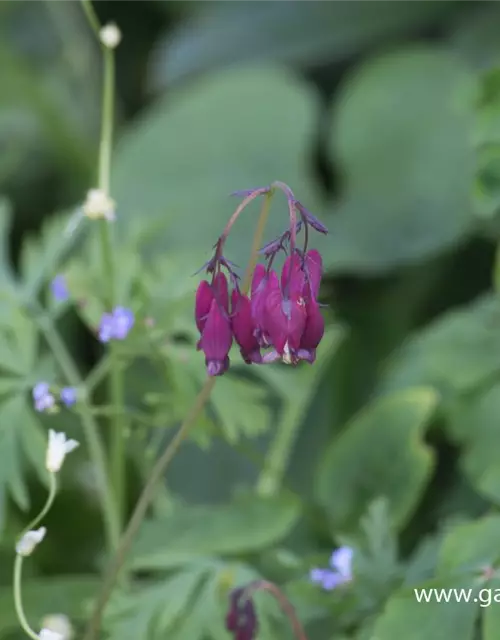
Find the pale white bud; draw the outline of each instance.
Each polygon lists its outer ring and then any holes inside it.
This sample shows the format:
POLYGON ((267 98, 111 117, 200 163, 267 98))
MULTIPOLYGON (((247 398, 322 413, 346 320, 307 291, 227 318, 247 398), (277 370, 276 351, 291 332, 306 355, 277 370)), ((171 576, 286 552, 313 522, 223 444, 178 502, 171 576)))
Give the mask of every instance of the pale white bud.
POLYGON ((37 530, 31 530, 25 533, 20 540, 16 543, 16 550, 17 554, 23 556, 27 556, 31 555, 36 546, 42 541, 45 536, 46 532, 46 527, 41 527, 37 530))
POLYGON ((42 631, 47 631, 52 634, 56 633, 61 640, 71 640, 74 636, 74 630, 68 617, 63 614, 49 614, 42 621, 42 631))
POLYGON ((109 23, 100 30, 100 39, 102 44, 109 49, 113 49, 117 47, 121 41, 122 35, 120 30, 115 23, 109 23))
POLYGON ((49 437, 46 455, 46 467, 49 472, 54 473, 59 471, 64 461, 66 454, 71 452, 79 446, 79 444, 76 440, 66 439, 66 435, 62 432, 56 432, 52 430, 49 430, 49 437))
POLYGON ((86 199, 83 205, 83 212, 85 216, 91 219, 101 219, 103 218, 111 221, 115 220, 115 203, 102 189, 90 189, 87 194, 86 199))
POLYGON ((40 640, 64 640, 64 636, 60 633, 46 628, 42 628, 38 636, 40 640))

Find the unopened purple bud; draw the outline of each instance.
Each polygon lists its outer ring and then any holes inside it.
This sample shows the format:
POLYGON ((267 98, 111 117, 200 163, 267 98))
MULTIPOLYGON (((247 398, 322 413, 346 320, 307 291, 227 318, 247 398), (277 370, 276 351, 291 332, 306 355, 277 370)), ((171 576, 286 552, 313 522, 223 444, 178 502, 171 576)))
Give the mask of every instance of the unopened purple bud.
POLYGON ((65 278, 62 274, 58 274, 52 281, 51 286, 52 294, 55 299, 59 301, 65 301, 69 296, 69 294, 65 278))
POLYGON ((195 308, 195 319, 198 330, 201 334, 205 325, 212 302, 214 298, 214 293, 208 281, 202 280, 199 285, 196 293, 195 308))
POLYGON ((247 197, 254 194, 258 194, 261 195, 270 192, 271 188, 270 186, 265 186, 267 187, 262 187, 253 189, 237 190, 230 194, 231 197, 247 197))
POLYGON ((328 228, 324 225, 310 212, 299 202, 295 200, 295 205, 297 209, 298 209, 304 220, 308 224, 313 228, 320 233, 324 234, 328 234, 328 228))
POLYGON ((254 604, 252 598, 246 595, 244 588, 239 588, 232 591, 230 595, 230 607, 226 617, 226 629, 231 632, 234 640, 255 640, 258 628, 258 622, 254 604))
POLYGON ((75 404, 77 399, 77 392, 75 388, 71 387, 65 387, 61 389, 60 396, 61 400, 65 406, 69 407, 75 404))

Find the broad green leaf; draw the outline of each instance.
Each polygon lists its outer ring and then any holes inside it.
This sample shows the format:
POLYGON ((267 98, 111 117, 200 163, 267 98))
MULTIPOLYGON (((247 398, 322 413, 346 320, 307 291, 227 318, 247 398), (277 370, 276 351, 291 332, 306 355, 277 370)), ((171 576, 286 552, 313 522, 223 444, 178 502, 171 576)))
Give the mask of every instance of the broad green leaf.
MULTIPOLYGON (((23 580, 22 591, 23 605, 33 626, 39 627, 44 617, 50 614, 64 613, 74 623, 84 618, 87 614, 90 603, 99 591, 100 581, 98 577, 87 575, 80 576, 59 576, 54 578, 32 579, 23 580)), ((0 638, 7 638, 15 631, 19 629, 19 622, 16 615, 12 591, 12 586, 0 588, 0 638)))
POLYGON ((229 504, 221 506, 179 506, 167 517, 161 520, 146 522, 133 551, 131 563, 134 568, 156 570, 176 566, 194 558, 210 555, 231 555, 264 549, 278 542, 286 536, 296 524, 299 517, 299 506, 293 499, 284 497, 264 498, 249 496, 229 504))
POLYGON ((468 396, 458 403, 450 418, 454 422, 450 427, 456 438, 463 446, 460 464, 469 481, 480 494, 500 504, 500 465, 497 453, 500 443, 500 425, 498 419, 500 412, 500 384, 496 383, 484 392, 476 394, 474 397, 468 396))
POLYGON ((411 640, 474 640, 474 628, 479 609, 479 603, 473 601, 478 592, 478 586, 471 584, 470 577, 465 578, 443 579, 421 584, 415 589, 426 589, 429 595, 431 589, 437 589, 439 596, 445 590, 444 596, 449 597, 449 601, 438 602, 434 596, 430 602, 418 602, 413 588, 406 588, 394 594, 389 600, 375 627, 373 637, 379 640, 394 640, 398 639, 411 640), (456 589, 457 594, 461 589, 471 590, 471 602, 459 601, 452 590, 456 589))
POLYGON ((417 505, 432 472, 434 457, 432 452, 423 440, 424 430, 432 415, 437 403, 437 395, 430 388, 414 388, 376 399, 352 419, 343 432, 329 446, 319 467, 316 479, 316 498, 325 510, 333 528, 343 530, 354 530, 358 525, 359 519, 373 500, 382 497, 387 499, 393 523, 400 527, 405 524, 417 505))
POLYGON ((168 37, 157 53, 154 61, 153 78, 155 85, 166 86, 189 75, 243 62, 275 60, 298 63, 342 61, 377 43, 440 21, 449 12, 450 6, 427 3, 397 3, 385 2, 356 4, 341 2, 304 4, 299 2, 273 3, 247 1, 235 3, 212 3, 195 14, 189 21, 168 37))
POLYGON ((449 247, 465 236, 472 226, 471 189, 475 168, 475 150, 473 144, 475 81, 463 62, 443 50, 423 47, 416 49, 403 49, 369 61, 347 79, 334 111, 334 124, 331 135, 331 149, 345 176, 345 194, 330 225, 331 236, 328 240, 327 264, 337 270, 364 271, 381 271, 403 263, 414 262, 449 247))
POLYGON ((500 535, 500 515, 490 515, 469 523, 460 524, 454 527, 445 538, 441 549, 437 572, 443 576, 458 572, 471 572, 475 571, 478 576, 487 566, 494 566, 500 557, 498 542, 500 535))
MULTIPOLYGON (((173 92, 147 112, 122 139, 117 149, 113 173, 112 191, 117 202, 122 220, 162 218, 169 221, 168 232, 158 237, 158 246, 164 249, 204 251, 206 260, 230 216, 238 204, 238 200, 227 196, 233 191, 265 185, 279 179, 289 184, 304 205, 317 212, 317 196, 308 178, 306 168, 317 119, 318 100, 309 86, 281 69, 258 69, 232 70, 209 77, 173 92)), ((249 257, 252 237, 257 220, 259 205, 253 202, 237 222, 227 244, 227 256, 243 268, 249 257)), ((287 205, 283 194, 277 194, 266 231, 266 237, 273 238, 287 227, 287 205)), ((194 265, 192 273, 202 265, 194 265)))
POLYGON ((471 391, 483 383, 500 370, 499 360, 497 354, 500 350, 500 334, 498 330, 498 321, 500 317, 500 305, 496 297, 487 295, 460 309, 450 311, 443 315, 410 338, 390 360, 382 378, 382 389, 387 390, 403 388, 416 385, 433 385, 446 397, 459 393, 471 391))

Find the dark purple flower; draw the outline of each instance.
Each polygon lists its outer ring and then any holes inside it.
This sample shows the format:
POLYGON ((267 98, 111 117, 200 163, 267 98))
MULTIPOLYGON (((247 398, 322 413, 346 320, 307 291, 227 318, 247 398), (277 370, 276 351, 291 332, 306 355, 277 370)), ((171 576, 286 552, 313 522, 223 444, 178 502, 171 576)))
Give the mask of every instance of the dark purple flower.
MULTIPOLYGON (((282 288, 274 271, 269 274, 269 283, 266 290, 266 296, 262 329, 267 334, 272 345, 276 351, 282 358, 284 362, 295 364, 297 360, 297 352, 300 347, 300 342, 306 323, 306 315, 305 300, 298 291, 293 280, 288 281, 288 276, 283 272, 281 281, 286 283, 282 288)), ((289 265, 285 264, 284 269, 289 265)))
POLYGON ((75 404, 77 399, 77 390, 73 387, 63 387, 60 392, 60 398, 62 402, 65 406, 69 407, 75 404))
POLYGON ((52 294, 55 299, 59 301, 64 301, 69 298, 69 294, 65 278, 62 274, 58 274, 51 282, 51 288, 52 294))
POLYGON ((256 326, 252 316, 251 303, 248 297, 235 288, 232 293, 232 309, 231 324, 235 340, 240 347, 240 352, 244 361, 248 364, 262 362, 262 357, 260 351, 260 345, 257 337, 256 326))
POLYGON ((352 580, 352 569, 353 549, 347 546, 343 546, 333 552, 330 561, 330 569, 316 568, 312 569, 310 573, 310 579, 314 584, 319 584, 326 590, 331 590, 352 580))
POLYGON ((132 328, 135 321, 133 312, 129 309, 121 306, 118 306, 113 309, 112 313, 104 313, 101 318, 98 335, 101 342, 106 343, 112 340, 121 340, 125 339, 132 328))
POLYGON ((257 637, 258 623, 255 607, 251 598, 246 595, 244 588, 239 588, 232 591, 230 595, 230 607, 226 619, 226 629, 231 632, 234 640, 253 640, 257 637))
POLYGON ((222 375, 229 367, 229 353, 232 342, 232 332, 229 314, 229 300, 228 285, 226 276, 220 272, 215 277, 212 284, 202 280, 197 290, 195 310, 195 317, 198 329, 201 334, 197 347, 204 351, 208 376, 214 376, 222 375))
POLYGON ((54 396, 50 392, 50 385, 46 382, 38 382, 34 387, 32 391, 32 398, 33 396, 35 410, 39 412, 49 411, 55 407, 55 400, 54 396))

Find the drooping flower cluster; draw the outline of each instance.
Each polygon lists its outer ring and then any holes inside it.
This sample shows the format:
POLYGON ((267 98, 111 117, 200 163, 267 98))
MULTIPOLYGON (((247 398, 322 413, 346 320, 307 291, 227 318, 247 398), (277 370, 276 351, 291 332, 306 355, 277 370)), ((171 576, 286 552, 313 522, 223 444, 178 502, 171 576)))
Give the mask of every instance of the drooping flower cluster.
MULTIPOLYGON (((234 337, 245 364, 264 364, 280 360, 293 366, 304 360, 312 364, 316 357, 316 350, 323 336, 324 324, 318 299, 322 270, 322 257, 316 249, 308 249, 309 228, 327 234, 326 228, 296 200, 287 186, 282 186, 287 196, 290 212, 290 226, 280 237, 265 245, 261 252, 266 264, 258 263, 254 269, 249 296, 240 286, 239 277, 232 264, 222 255, 223 247, 229 231, 228 227, 216 243, 214 257, 204 266, 211 279, 200 282, 196 295, 195 316, 197 327, 201 335, 196 347, 204 352, 208 374, 214 376, 223 374, 229 367, 229 353, 234 337), (280 251, 287 256, 279 276, 272 266, 280 251), (304 229, 304 244, 302 248, 296 247, 296 235, 304 229), (229 284, 233 289, 229 295, 229 284)), ((270 187, 242 193, 249 199, 270 192, 270 187)))
POLYGON ((349 547, 343 546, 334 551, 331 556, 329 564, 331 568, 315 568, 311 570, 310 575, 311 582, 321 585, 326 590, 331 590, 352 580, 352 569, 353 549, 349 547))

